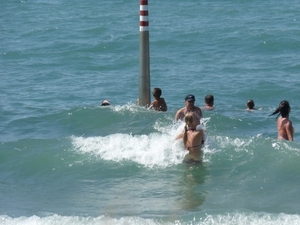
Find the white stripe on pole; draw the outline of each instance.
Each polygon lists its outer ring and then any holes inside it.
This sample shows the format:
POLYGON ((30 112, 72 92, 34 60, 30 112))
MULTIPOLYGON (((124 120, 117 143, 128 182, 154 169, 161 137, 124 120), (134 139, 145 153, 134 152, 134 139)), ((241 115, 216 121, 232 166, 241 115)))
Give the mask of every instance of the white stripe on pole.
POLYGON ((140 0, 140 31, 149 31, 149 27, 148 14, 148 1, 146 0, 140 0))

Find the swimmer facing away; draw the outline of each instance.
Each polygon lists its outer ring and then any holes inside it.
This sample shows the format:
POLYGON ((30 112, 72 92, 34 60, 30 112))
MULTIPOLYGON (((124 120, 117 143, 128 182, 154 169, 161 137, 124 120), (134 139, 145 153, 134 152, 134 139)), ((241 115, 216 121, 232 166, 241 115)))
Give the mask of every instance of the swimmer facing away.
POLYGON ((203 109, 206 110, 213 110, 214 108, 214 96, 212 95, 206 95, 204 99, 205 105, 203 109))
POLYGON ((151 102, 149 109, 153 109, 157 111, 165 111, 163 112, 167 111, 167 105, 164 99, 164 98, 161 97, 162 92, 160 88, 154 88, 152 92, 152 94, 155 99, 153 102, 151 102))
POLYGON ((204 133, 202 129, 196 129, 198 124, 198 119, 197 115, 193 112, 188 112, 185 116, 185 125, 183 133, 179 134, 176 139, 176 140, 182 138, 183 138, 183 141, 185 148, 189 153, 185 156, 184 161, 184 162, 188 163, 199 164, 197 163, 202 163, 202 153, 201 148, 203 143, 204 143, 203 139, 204 133))
POLYGON ((254 110, 254 105, 255 107, 254 101, 251 99, 249 99, 246 104, 247 107, 246 110, 250 111, 254 110))
POLYGON ((270 115, 268 116, 271 116, 275 114, 278 114, 276 118, 277 119, 278 117, 277 123, 278 135, 278 139, 285 140, 293 141, 294 127, 293 129, 292 123, 289 118, 289 114, 291 110, 290 106, 288 101, 284 100, 285 101, 281 101, 278 108, 270 115), (279 116, 280 114, 280 118, 279 116))

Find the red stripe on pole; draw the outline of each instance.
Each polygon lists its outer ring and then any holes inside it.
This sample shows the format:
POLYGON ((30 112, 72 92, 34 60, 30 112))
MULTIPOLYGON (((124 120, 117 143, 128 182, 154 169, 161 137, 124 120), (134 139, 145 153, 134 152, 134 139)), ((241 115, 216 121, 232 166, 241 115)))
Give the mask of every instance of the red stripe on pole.
POLYGON ((149 22, 147 21, 140 21, 140 26, 148 26, 149 24, 149 22))
POLYGON ((148 15, 148 0, 140 0, 140 31, 147 31, 149 30, 148 26, 149 28, 148 15))
POLYGON ((148 5, 148 0, 140 0, 140 5, 148 5))
POLYGON ((142 11, 141 9, 140 14, 140 16, 148 16, 148 11, 142 11))

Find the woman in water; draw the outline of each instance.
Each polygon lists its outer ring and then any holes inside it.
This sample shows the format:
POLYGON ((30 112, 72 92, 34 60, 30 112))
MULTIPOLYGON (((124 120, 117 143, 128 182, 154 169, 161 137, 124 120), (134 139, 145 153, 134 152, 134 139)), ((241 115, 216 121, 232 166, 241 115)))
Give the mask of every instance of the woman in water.
POLYGON ((269 116, 276 114, 278 114, 276 118, 277 119, 281 114, 281 117, 277 120, 278 138, 279 139, 283 139, 291 141, 293 141, 293 137, 294 129, 292 125, 292 123, 289 118, 289 114, 291 110, 290 106, 288 101, 285 100, 280 102, 279 107, 269 116))
POLYGON ((179 135, 176 139, 176 140, 182 138, 183 138, 183 142, 185 147, 189 152, 185 157, 184 162, 191 163, 201 163, 202 161, 202 154, 201 149, 203 142, 203 137, 204 133, 202 129, 198 130, 196 129, 197 125, 199 125, 197 116, 194 112, 190 112, 185 115, 185 123, 184 132, 179 135))

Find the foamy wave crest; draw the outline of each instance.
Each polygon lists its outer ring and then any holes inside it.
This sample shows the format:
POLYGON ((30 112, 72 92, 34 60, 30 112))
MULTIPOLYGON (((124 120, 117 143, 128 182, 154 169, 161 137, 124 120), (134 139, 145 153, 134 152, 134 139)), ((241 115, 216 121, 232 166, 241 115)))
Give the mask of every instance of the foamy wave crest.
POLYGON ((195 217, 191 220, 184 221, 184 219, 174 220, 166 220, 146 219, 138 217, 123 217, 119 219, 113 218, 107 216, 91 217, 81 217, 77 216, 73 217, 54 215, 45 217, 40 217, 36 216, 26 217, 13 218, 4 215, 0 216, 0 225, 51 225, 55 224, 70 225, 113 225, 134 225, 138 224, 151 225, 216 225, 237 225, 235 224, 244 225, 272 225, 276 224, 285 225, 295 225, 299 224, 300 220, 300 215, 289 215, 282 213, 278 214, 258 213, 227 213, 229 214, 209 215, 206 214, 203 218, 195 218, 195 217))
POLYGON ((113 134, 103 137, 72 137, 72 142, 75 147, 75 149, 81 153, 85 153, 102 158, 100 159, 118 162, 125 161, 132 161, 150 168, 155 167, 162 167, 164 168, 176 164, 181 164, 186 152, 183 147, 182 140, 174 141, 175 137, 173 133, 164 134, 158 133, 152 133, 145 135, 122 134, 118 133, 117 134, 113 134))
POLYGON ((194 223, 192 224, 213 225, 237 225, 235 224, 244 225, 273 225, 277 224, 284 225, 290 225, 299 224, 300 219, 299 215, 287 215, 282 213, 278 214, 258 213, 229 213, 225 215, 207 215, 207 217, 200 223, 194 223))
POLYGON ((41 217, 36 216, 26 217, 13 218, 3 215, 5 216, 0 216, 0 225, 51 225, 55 224, 66 225, 118 225, 133 224, 131 225, 139 224, 152 225, 159 224, 154 221, 150 219, 145 219, 137 217, 127 217, 118 219, 112 218, 105 216, 100 216, 95 218, 93 217, 81 217, 77 216, 73 217, 54 215, 53 216, 41 217))
MULTIPOLYGON (((153 129, 156 131, 148 134, 137 135, 116 133, 107 136, 85 137, 78 137, 72 136, 71 139, 76 151, 93 155, 94 156, 99 157, 104 160, 117 162, 126 161, 132 161, 150 168, 157 167, 161 167, 163 168, 174 165, 181 164, 187 152, 184 148, 182 140, 175 140, 176 137, 183 131, 184 123, 180 122, 173 124, 166 125, 164 121, 158 120, 153 124, 153 129)), ((210 120, 205 120, 201 127, 205 130, 206 123, 210 120)))
POLYGON ((128 111, 132 112, 137 113, 141 110, 141 107, 131 102, 128 103, 123 105, 119 105, 111 106, 113 111, 118 112, 128 111))

